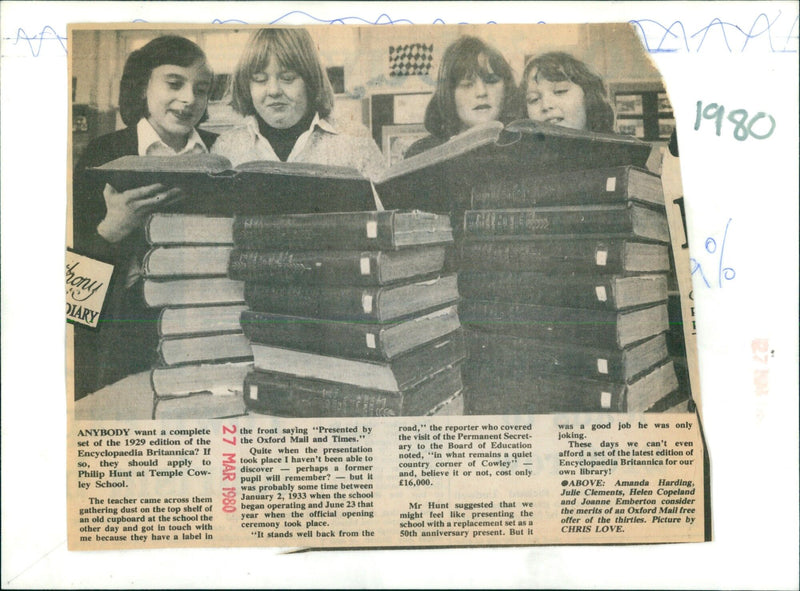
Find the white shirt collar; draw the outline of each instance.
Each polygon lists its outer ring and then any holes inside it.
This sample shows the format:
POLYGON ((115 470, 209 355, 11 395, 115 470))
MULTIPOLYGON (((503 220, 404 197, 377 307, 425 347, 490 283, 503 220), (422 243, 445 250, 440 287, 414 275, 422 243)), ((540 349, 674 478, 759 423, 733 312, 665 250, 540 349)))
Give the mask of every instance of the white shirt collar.
POLYGON ((177 152, 162 141, 160 137, 151 124, 144 116, 137 124, 138 152, 139 156, 152 155, 178 155, 188 153, 207 153, 208 149, 198 133, 197 129, 193 129, 191 134, 184 148, 177 152))

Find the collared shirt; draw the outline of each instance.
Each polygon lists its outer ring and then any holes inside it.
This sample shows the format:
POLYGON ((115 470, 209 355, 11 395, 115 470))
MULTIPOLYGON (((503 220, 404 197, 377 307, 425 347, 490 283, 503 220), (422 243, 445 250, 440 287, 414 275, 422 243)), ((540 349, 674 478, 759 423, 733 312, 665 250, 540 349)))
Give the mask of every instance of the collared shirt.
MULTIPOLYGON (((367 177, 372 178, 381 173, 386 166, 383 156, 367 130, 361 126, 353 125, 349 133, 340 133, 332 123, 316 114, 308 130, 300 135, 288 157, 286 162, 303 162, 355 168, 367 177)), ((212 152, 228 158, 234 167, 245 162, 261 160, 272 161, 280 161, 267 139, 260 134, 257 120, 253 115, 246 117, 244 125, 234 128, 220 135, 212 148, 212 152)))
POLYGON ((142 156, 149 155, 170 156, 174 155, 189 154, 207 153, 208 149, 202 140, 197 130, 193 128, 192 133, 183 149, 176 151, 165 143, 160 137, 149 121, 144 117, 137 123, 138 151, 138 155, 142 156))

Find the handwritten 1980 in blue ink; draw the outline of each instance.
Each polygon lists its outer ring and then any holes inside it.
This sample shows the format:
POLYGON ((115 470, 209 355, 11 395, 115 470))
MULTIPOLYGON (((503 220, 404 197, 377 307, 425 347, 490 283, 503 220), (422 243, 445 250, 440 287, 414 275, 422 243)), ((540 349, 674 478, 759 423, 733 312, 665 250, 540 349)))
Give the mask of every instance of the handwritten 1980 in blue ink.
MULTIPOLYGON (((716 284, 721 289, 724 285, 723 281, 732 281, 736 276, 736 272, 734 268, 724 266, 724 254, 729 227, 732 221, 730 217, 726 224, 721 245, 718 244, 716 239, 710 236, 706 238, 704 246, 707 254, 714 255, 716 268, 716 284)), ((708 279, 700 262, 696 258, 690 258, 691 270, 691 275, 698 273, 706 287, 711 288, 711 284, 708 279)), ((713 275, 710 276, 714 279, 713 275)))
MULTIPOLYGON (((785 15, 779 11, 771 17, 765 13, 759 13, 749 26, 730 22, 717 17, 695 31, 687 33, 687 27, 682 20, 677 19, 666 25, 658 20, 647 18, 632 19, 628 22, 634 25, 649 53, 673 53, 682 52, 699 54, 705 48, 723 45, 730 52, 737 51, 741 53, 754 46, 772 53, 798 53, 798 15, 785 15), (755 40, 766 40, 766 43, 754 43, 755 40)), ((278 24, 288 20, 300 20, 299 24, 353 24, 376 25, 416 24, 409 19, 392 17, 383 12, 376 18, 370 19, 359 16, 344 16, 331 19, 321 18, 305 11, 291 11, 271 20, 266 24, 278 24)), ((60 35, 49 25, 43 27, 40 32, 31 35, 23 28, 18 28, 16 38, 11 38, 15 45, 22 41, 27 43, 33 57, 38 57, 46 42, 56 41, 63 52, 67 52, 66 35, 60 35)), ((243 20, 234 18, 214 18, 210 24, 249 24, 243 20)), ((443 18, 437 17, 431 20, 430 24, 448 24, 443 18)), ((471 24, 464 21, 449 24, 471 24)), ((133 22, 148 22, 143 19, 137 19, 133 22)), ((493 19, 485 24, 497 24, 493 19)), ((539 19, 535 24, 547 24, 539 19)))

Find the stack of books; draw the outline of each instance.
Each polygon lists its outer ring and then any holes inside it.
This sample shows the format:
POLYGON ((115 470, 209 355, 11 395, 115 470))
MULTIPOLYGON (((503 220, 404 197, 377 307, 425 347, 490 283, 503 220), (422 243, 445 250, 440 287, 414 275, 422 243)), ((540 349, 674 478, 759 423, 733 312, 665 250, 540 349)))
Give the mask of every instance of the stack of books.
POLYGON ((465 375, 468 395, 465 402, 468 413, 481 414, 666 410, 677 402, 678 381, 668 350, 667 275, 669 271, 669 232, 659 176, 631 165, 545 175, 521 175, 513 179, 498 179, 473 189, 471 208, 463 214, 463 240, 460 246, 459 288, 463 298, 461 315, 468 332, 471 363, 465 375))
POLYGON ((143 259, 144 299, 147 306, 161 308, 158 323, 160 341, 158 347, 159 365, 151 371, 151 383, 155 394, 154 419, 218 418, 245 414, 242 392, 245 374, 252 368, 252 352, 240 325, 240 315, 246 308, 244 301, 244 283, 227 278, 228 263, 233 247, 232 236, 233 218, 185 214, 152 214, 144 228, 151 248, 143 259))
POLYGON ((244 298, 250 309, 241 313, 241 325, 251 345, 255 368, 244 380, 244 400, 250 411, 279 416, 305 417, 421 415, 458 412, 462 387, 460 364, 467 352, 456 306, 458 299, 456 275, 442 275, 446 246, 453 241, 449 217, 421 212, 375 211, 369 212, 251 216, 237 216, 233 229, 235 247, 230 256, 229 279, 244 281, 244 298))

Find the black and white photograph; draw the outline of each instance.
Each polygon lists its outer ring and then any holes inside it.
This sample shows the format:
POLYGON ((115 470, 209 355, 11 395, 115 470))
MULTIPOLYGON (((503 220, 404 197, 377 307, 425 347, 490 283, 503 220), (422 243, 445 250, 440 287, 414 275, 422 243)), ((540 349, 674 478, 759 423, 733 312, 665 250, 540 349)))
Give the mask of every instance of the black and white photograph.
POLYGON ((681 211, 665 198, 661 175, 675 125, 663 81, 629 24, 512 27, 431 27, 105 28, 76 27, 72 36, 72 247, 77 254, 115 265, 106 299, 93 327, 81 321, 89 306, 67 305, 74 332, 72 377, 76 419, 195 419, 239 416, 350 417, 694 411, 674 244, 668 219, 681 211))

